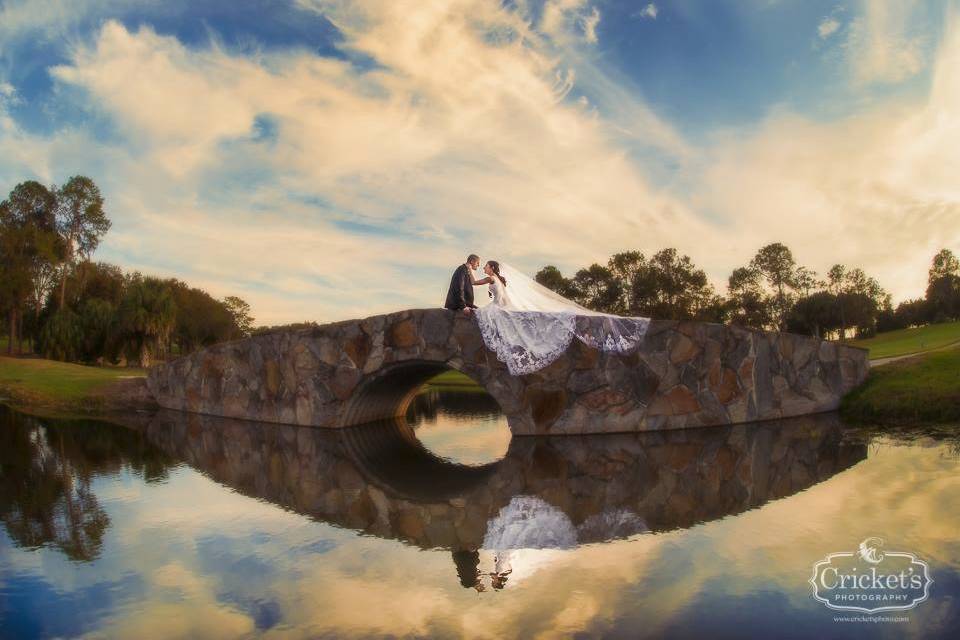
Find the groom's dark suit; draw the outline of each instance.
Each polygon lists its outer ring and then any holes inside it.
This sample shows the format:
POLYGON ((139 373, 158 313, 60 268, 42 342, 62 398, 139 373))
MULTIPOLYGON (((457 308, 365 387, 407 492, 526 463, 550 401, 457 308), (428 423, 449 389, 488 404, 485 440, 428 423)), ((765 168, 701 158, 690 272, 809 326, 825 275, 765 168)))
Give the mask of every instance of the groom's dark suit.
POLYGON ((466 308, 475 308, 473 288, 468 266, 463 263, 453 274, 445 302, 445 308, 456 311, 466 308))

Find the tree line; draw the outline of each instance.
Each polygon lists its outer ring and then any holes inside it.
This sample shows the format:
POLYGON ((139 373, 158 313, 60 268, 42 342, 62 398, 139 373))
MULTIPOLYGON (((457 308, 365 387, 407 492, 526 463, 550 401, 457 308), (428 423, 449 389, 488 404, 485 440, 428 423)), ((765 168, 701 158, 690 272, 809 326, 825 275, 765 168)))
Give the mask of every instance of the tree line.
POLYGON ((251 334, 253 321, 248 303, 233 296, 220 300, 179 280, 150 277, 137 272, 125 273, 119 266, 91 260, 94 252, 111 227, 99 188, 89 177, 74 176, 61 186, 48 187, 31 179, 15 186, 0 206, 0 327, 7 336, 7 353, 24 352, 24 341, 35 352, 48 358, 66 361, 127 363, 145 367, 154 359, 173 353, 185 354, 203 346, 251 334))
POLYGON ((960 319, 960 263, 950 250, 944 249, 934 256, 925 297, 902 302, 894 309, 890 296, 877 281, 860 269, 836 264, 822 277, 812 270, 797 263, 790 249, 782 243, 772 243, 761 248, 748 264, 734 269, 728 278, 725 294, 719 294, 709 282, 704 271, 674 248, 664 249, 648 257, 638 251, 626 251, 612 255, 605 265, 596 263, 579 270, 571 277, 566 277, 553 265, 544 266, 535 276, 539 283, 591 309, 616 314, 678 320, 698 320, 845 339, 851 332, 858 337, 868 337, 879 332, 960 319))

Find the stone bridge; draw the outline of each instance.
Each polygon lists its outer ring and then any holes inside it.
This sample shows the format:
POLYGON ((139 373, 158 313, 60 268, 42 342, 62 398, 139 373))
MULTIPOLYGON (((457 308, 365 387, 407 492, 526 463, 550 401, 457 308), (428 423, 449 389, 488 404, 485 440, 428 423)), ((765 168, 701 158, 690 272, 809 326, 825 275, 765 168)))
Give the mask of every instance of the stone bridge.
MULTIPOLYGON (((653 320, 638 350, 626 355, 603 354, 574 340, 565 355, 548 367, 532 374, 513 377, 484 345, 475 319, 441 309, 406 311, 329 324, 306 330, 279 332, 217 345, 150 370, 147 385, 159 406, 190 412, 276 423, 344 427, 402 415, 424 381, 449 368, 462 372, 483 386, 500 405, 514 434, 567 434, 644 431, 741 423, 836 410, 843 395, 863 381, 869 368, 866 350, 793 334, 764 332, 717 324, 653 320)), ((597 322, 597 318, 582 317, 577 322, 597 322)))

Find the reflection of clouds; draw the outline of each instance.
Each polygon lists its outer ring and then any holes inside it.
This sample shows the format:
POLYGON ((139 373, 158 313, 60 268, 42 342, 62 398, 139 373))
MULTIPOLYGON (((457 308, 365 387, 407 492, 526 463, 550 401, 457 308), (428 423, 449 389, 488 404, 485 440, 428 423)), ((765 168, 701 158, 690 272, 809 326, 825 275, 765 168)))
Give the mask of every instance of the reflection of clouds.
POLYGON ((152 599, 147 607, 134 606, 129 615, 116 617, 91 635, 98 637, 143 638, 152 637, 175 638, 214 637, 235 637, 251 633, 255 628, 250 617, 229 607, 218 601, 213 581, 197 574, 177 562, 161 566, 150 574, 151 582, 149 586, 152 599), (189 606, 182 606, 187 601, 189 606))
MULTIPOLYGON (((944 446, 895 447, 885 443, 871 449, 869 459, 805 491, 742 514, 684 530, 562 550, 523 550, 520 557, 532 571, 515 562, 506 590, 483 598, 459 585, 448 551, 423 551, 394 541, 362 536, 307 519, 224 489, 189 469, 178 469, 165 484, 144 486, 142 502, 111 501, 108 506, 113 525, 94 571, 76 567, 52 551, 10 551, 10 541, 0 537, 0 579, 16 572, 40 575, 62 593, 139 572, 145 591, 130 595, 97 633, 112 636, 230 637, 254 632, 255 614, 244 601, 275 602, 282 627, 255 629, 266 636, 441 635, 476 638, 563 637, 574 633, 660 635, 685 624, 703 602, 721 603, 710 609, 717 616, 762 592, 779 594, 785 613, 810 619, 829 614, 809 598, 807 579, 812 563, 827 553, 854 546, 867 535, 884 535, 889 547, 914 551, 937 571, 959 571, 960 545, 956 539, 956 496, 960 487, 956 457, 949 457, 944 446), (236 559, 254 557, 263 575, 251 576, 235 569, 236 559), (210 561, 210 545, 223 551, 210 561)), ((901 634, 941 628, 957 620, 956 603, 936 595, 910 614, 914 627, 897 626, 901 634)), ((533 504, 532 511, 559 525, 562 543, 571 533, 547 506, 533 504)), ((505 517, 501 542, 542 540, 539 536, 510 530, 505 517)), ((607 514, 609 521, 633 522, 623 514, 607 514)), ((128 480, 104 478, 100 482, 122 484, 128 480)), ((481 565, 488 566, 493 557, 484 552, 481 565)))

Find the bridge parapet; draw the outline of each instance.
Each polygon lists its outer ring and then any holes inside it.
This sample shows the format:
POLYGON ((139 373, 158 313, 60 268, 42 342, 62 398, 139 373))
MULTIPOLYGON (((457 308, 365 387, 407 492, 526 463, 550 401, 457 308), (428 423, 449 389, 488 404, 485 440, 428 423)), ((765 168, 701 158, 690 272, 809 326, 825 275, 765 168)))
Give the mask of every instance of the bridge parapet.
POLYGON ((461 371, 480 383, 500 404, 514 434, 563 434, 641 431, 741 423, 836 410, 843 395, 863 381, 869 368, 866 351, 806 336, 758 331, 710 323, 654 321, 636 352, 623 356, 598 352, 574 340, 565 355, 545 369, 529 375, 513 377, 484 345, 475 319, 441 309, 404 311, 295 331, 273 333, 214 346, 151 369, 147 387, 164 408, 257 421, 331 427, 342 427, 400 415, 423 381, 448 368, 461 371))

